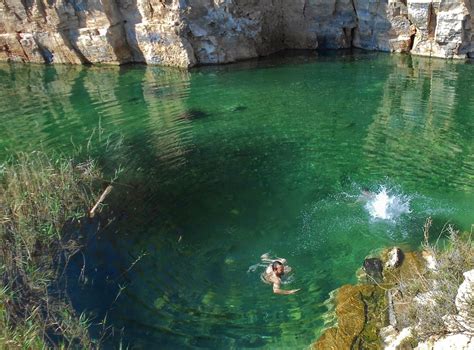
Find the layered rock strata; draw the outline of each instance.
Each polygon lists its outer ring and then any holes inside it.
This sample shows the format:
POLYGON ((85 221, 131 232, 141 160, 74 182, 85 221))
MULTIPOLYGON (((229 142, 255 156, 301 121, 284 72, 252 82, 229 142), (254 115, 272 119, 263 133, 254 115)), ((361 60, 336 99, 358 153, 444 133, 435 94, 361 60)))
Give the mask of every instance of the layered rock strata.
POLYGON ((98 63, 119 64, 133 62, 189 67, 198 64, 224 63, 268 54, 283 49, 345 48, 354 47, 373 50, 408 52, 421 55, 454 58, 474 57, 474 0, 292 0, 44 0, 0 0, 0 60, 55 63, 98 63))

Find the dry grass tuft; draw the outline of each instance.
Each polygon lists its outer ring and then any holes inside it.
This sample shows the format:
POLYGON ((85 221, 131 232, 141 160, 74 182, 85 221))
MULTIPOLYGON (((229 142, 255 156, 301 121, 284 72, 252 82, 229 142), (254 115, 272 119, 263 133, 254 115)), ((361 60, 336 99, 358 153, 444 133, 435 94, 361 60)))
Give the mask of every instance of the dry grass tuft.
POLYGON ((81 219, 94 203, 100 193, 102 175, 93 161, 77 164, 63 157, 53 160, 40 151, 28 154, 22 153, 0 166, 0 347, 13 349, 20 348, 69 347, 69 346, 91 348, 92 344, 87 331, 88 321, 82 316, 77 317, 58 286, 61 274, 60 267, 64 261, 77 252, 80 248, 76 240, 68 238, 66 233, 77 232, 81 225, 81 219))
MULTIPOLYGON (((418 337, 423 340, 433 335, 440 335, 448 333, 453 326, 462 332, 465 327, 462 323, 451 324, 457 320, 452 319, 450 327, 443 319, 444 316, 457 314, 455 300, 459 287, 464 280, 463 273, 474 268, 474 247, 471 234, 460 235, 452 226, 447 226, 448 240, 442 245, 438 239, 434 244, 429 244, 429 229, 432 221, 428 219, 424 229, 425 240, 423 244, 424 250, 430 253, 437 263, 435 269, 428 269, 419 272, 412 278, 399 281, 399 288, 405 301, 409 303, 406 314, 401 315, 402 321, 405 325, 414 325, 418 337)), ((472 321, 474 319, 474 307, 470 309, 472 321)))

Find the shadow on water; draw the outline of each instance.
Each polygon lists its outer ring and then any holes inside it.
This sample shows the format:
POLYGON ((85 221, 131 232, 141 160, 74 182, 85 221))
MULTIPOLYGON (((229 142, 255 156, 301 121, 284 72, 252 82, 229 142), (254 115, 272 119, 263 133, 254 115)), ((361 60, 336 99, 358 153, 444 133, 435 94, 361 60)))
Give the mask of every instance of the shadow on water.
MULTIPOLYGON (((107 325, 113 325, 116 331, 105 343, 114 348, 122 339, 124 345, 178 347, 258 347, 275 345, 282 338, 304 337, 294 347, 310 342, 315 330, 322 325, 323 302, 331 289, 351 280, 355 270, 369 250, 391 242, 417 244, 421 239, 399 235, 399 226, 370 221, 362 205, 341 198, 341 193, 354 183, 375 188, 388 178, 406 193, 413 193, 414 214, 404 221, 410 227, 421 227, 425 216, 434 215, 433 232, 439 231, 447 220, 464 225, 455 215, 455 196, 444 206, 429 196, 441 188, 456 193, 471 193, 474 164, 471 139, 473 103, 471 95, 462 93, 471 85, 465 66, 441 61, 372 53, 358 54, 323 52, 306 56, 299 51, 295 56, 270 58, 220 67, 205 67, 188 71, 138 66, 87 68, 60 66, 42 68, 0 65, 0 97, 6 100, 0 135, 2 158, 14 149, 31 150, 42 144, 45 148, 70 152, 70 142, 99 161, 110 179, 119 165, 124 168, 108 201, 107 214, 100 222, 99 234, 87 233, 85 250, 69 263, 68 291, 78 312, 88 311, 97 323, 107 315, 107 325), (291 255, 300 283, 311 293, 301 295, 301 299, 275 299, 259 280, 243 273, 266 249, 278 249, 291 255), (390 238, 385 234, 390 228, 396 233, 390 238)), ((99 325, 92 332, 99 334, 99 325)))
POLYGON ((193 108, 186 111, 177 118, 179 119, 192 120, 201 119, 211 116, 209 115, 211 114, 203 110, 193 108))
MULTIPOLYGON (((188 301, 182 299, 180 289, 194 288, 180 274, 182 264, 193 265, 193 261, 199 253, 177 245, 183 236, 187 242, 200 241, 204 245, 215 237, 214 233, 199 232, 196 228, 205 225, 206 221, 215 219, 215 223, 235 220, 235 214, 215 208, 213 202, 224 208, 235 206, 235 188, 244 188, 247 184, 258 183, 260 178, 271 176, 272 168, 278 167, 277 161, 266 168, 267 173, 242 172, 239 165, 243 161, 250 165, 253 159, 261 159, 265 149, 249 148, 226 152, 226 157, 219 158, 219 165, 203 158, 212 151, 196 147, 192 150, 184 153, 187 166, 186 174, 180 174, 184 169, 166 170, 166 162, 162 164, 157 156, 150 159, 152 150, 140 148, 141 152, 133 152, 129 165, 140 165, 140 174, 127 174, 122 178, 123 184, 115 187, 116 191, 110 198, 107 211, 114 221, 104 220, 98 234, 89 236, 83 253, 69 262, 68 281, 69 294, 77 311, 84 312, 93 311, 94 320, 100 320, 108 317, 117 332, 105 343, 114 346, 123 339, 126 344, 132 344, 143 334, 148 334, 149 339, 143 340, 143 344, 150 344, 160 338, 165 329, 147 328, 154 324, 162 324, 161 315, 151 309, 154 303, 165 295, 173 306, 177 315, 185 312, 188 301), (137 284, 141 280, 149 280, 148 273, 154 274, 157 267, 155 261, 175 265, 167 274, 177 273, 181 286, 170 281, 170 286, 154 286, 145 292, 137 284), (155 247, 151 235, 167 235, 163 240, 164 247, 155 247), (145 299, 140 301, 134 298, 135 291, 120 288, 137 288, 146 294, 145 299), (160 181, 165 171, 166 177, 180 179, 169 184, 160 181), (121 327, 128 328, 123 336, 119 331, 121 327), (136 324, 147 314, 142 324, 136 324)), ((207 261, 225 260, 240 238, 227 236, 225 246, 207 252, 207 261)), ((225 265, 211 265, 203 267, 218 285, 225 281, 224 274, 225 265)), ((264 145, 283 155, 298 154, 298 149, 290 149, 276 142, 264 145)), ((254 339, 241 339, 251 344, 266 343, 259 336, 254 339)), ((258 218, 252 218, 247 224, 250 230, 258 218)), ((255 191, 264 191, 266 187, 256 185, 255 191)), ((101 327, 92 330, 97 337, 101 327)), ((193 340, 199 343, 204 340, 197 337, 193 340)), ((189 276, 192 283, 200 283, 189 276)), ((250 168, 258 166, 256 162, 250 168)), ((210 344, 216 344, 214 339, 210 344)), ((181 328, 182 324, 175 327, 181 328)))

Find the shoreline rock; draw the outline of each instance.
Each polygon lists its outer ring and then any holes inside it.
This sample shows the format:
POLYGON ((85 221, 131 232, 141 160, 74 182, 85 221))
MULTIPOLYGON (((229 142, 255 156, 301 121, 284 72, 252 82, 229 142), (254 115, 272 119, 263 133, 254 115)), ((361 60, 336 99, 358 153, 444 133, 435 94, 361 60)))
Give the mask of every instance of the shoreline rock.
POLYGON ((375 285, 345 285, 336 291, 335 301, 336 305, 335 311, 338 321, 337 326, 327 329, 319 339, 312 346, 313 349, 346 349, 351 348, 378 349, 379 342, 377 330, 385 323, 383 309, 386 307, 383 289, 375 285))
POLYGON ((364 260, 364 271, 361 269, 357 272, 359 283, 355 285, 345 285, 331 293, 331 301, 337 320, 335 326, 326 329, 317 341, 312 345, 312 349, 340 349, 344 348, 385 349, 417 349, 421 350, 436 349, 474 349, 474 314, 471 306, 474 305, 474 269, 464 273, 464 282, 459 286, 455 301, 457 310, 457 315, 445 315, 443 319, 450 333, 443 335, 434 335, 423 341, 416 338, 416 325, 412 325, 407 317, 410 303, 434 302, 436 291, 431 291, 426 295, 419 294, 415 296, 420 300, 414 300, 403 294, 400 281, 421 279, 426 273, 437 273, 434 254, 426 250, 404 253, 398 246, 381 252, 378 257, 370 257, 364 260), (382 279, 378 281, 372 277, 374 265, 376 275, 381 271, 382 279), (384 267, 383 272, 378 268, 381 263, 384 267))

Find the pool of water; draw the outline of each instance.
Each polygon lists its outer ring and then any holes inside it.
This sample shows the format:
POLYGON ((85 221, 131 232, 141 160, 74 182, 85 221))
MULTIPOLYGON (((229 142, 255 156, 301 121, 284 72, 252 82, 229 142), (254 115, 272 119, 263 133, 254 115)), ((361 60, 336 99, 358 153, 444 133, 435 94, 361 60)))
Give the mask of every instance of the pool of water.
POLYGON ((117 218, 92 238, 82 257, 71 263, 71 282, 80 277, 83 284, 69 283, 74 306, 97 320, 104 319, 115 330, 103 343, 107 347, 190 349, 195 348, 306 348, 324 329, 327 293, 343 284, 355 282, 355 272, 367 254, 384 246, 399 245, 408 249, 418 247, 423 237, 422 227, 426 217, 433 216, 432 234, 435 239, 446 222, 468 231, 474 222, 474 64, 369 52, 296 52, 222 67, 203 67, 189 71, 141 66, 109 67, 45 66, 0 64, 0 160, 19 150, 62 151, 87 150, 100 158, 111 178, 117 165, 125 169, 110 201, 117 218), (260 281, 262 267, 252 268, 267 253, 286 258, 294 270, 284 288, 302 288, 297 294, 289 296, 272 295, 271 287, 260 281))

